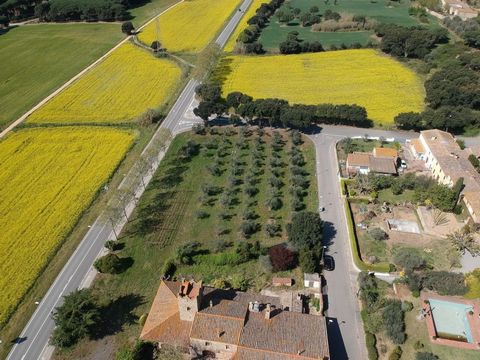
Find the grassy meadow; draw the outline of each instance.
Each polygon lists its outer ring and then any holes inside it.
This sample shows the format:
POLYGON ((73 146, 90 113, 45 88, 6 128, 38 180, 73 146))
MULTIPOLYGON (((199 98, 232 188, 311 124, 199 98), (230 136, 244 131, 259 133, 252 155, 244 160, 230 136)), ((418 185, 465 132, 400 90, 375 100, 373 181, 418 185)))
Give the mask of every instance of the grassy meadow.
MULTIPOLYGON (((271 190, 267 182, 272 170, 270 165, 273 155, 271 145, 271 132, 267 131, 262 137, 261 146, 257 148, 256 141, 258 136, 255 130, 250 136, 241 137, 237 128, 235 132, 218 128, 218 135, 195 135, 191 133, 182 134, 175 138, 154 177, 141 199, 137 208, 119 240, 124 246, 118 256, 133 258, 133 265, 123 273, 116 275, 99 275, 93 285, 94 294, 103 302, 121 303, 115 299, 135 299, 136 301, 117 308, 115 314, 124 330, 94 342, 86 340, 82 342, 71 351, 60 352, 55 355, 54 360, 71 360, 106 351, 105 358, 114 358, 114 353, 120 348, 131 345, 140 332, 138 321, 128 321, 120 319, 136 319, 149 310, 160 281, 162 267, 167 260, 175 256, 176 249, 189 242, 199 241, 202 251, 194 257, 194 262, 191 266, 183 265, 177 268, 176 275, 192 275, 209 283, 219 279, 229 279, 239 276, 246 277, 253 288, 260 288, 273 276, 264 272, 255 258, 235 266, 227 262, 234 254, 234 246, 240 242, 254 242, 258 240, 263 248, 285 241, 286 235, 285 224, 289 221, 291 210, 289 151, 291 144, 287 133, 283 132, 284 146, 278 153, 283 164, 279 171, 285 171, 285 183, 280 189, 283 206, 275 211, 270 211, 265 202, 271 190), (239 228, 247 203, 258 216, 254 221, 262 227, 247 240, 240 233, 239 228), (252 162, 254 149, 258 150, 262 158, 256 177, 258 192, 252 198, 244 192, 246 185, 245 181, 253 169, 252 162), (200 145, 199 152, 189 160, 182 157, 184 146, 191 140, 200 145), (269 220, 281 224, 281 230, 275 237, 270 237, 263 228, 269 220), (238 185, 230 186, 232 159, 239 160, 239 173, 235 177, 242 180, 238 185), (219 187, 219 193, 205 198, 203 189, 207 185, 219 187), (233 194, 232 203, 225 206, 221 204, 223 195, 227 190, 233 194), (220 158, 220 175, 214 176, 209 169, 220 158), (222 250, 217 249, 218 244, 222 241, 233 244, 222 250), (200 210, 208 214, 207 218, 198 218, 200 210), (227 218, 221 218, 219 213, 227 213, 227 218)), ((315 176, 314 146, 307 139, 300 147, 306 161, 304 168, 310 181, 304 200, 305 209, 314 210, 318 207, 315 176)), ((301 278, 301 273, 297 270, 279 274, 301 278)))
POLYGON ((58 123, 122 123, 131 121, 147 109, 156 107, 167 102, 176 88, 180 80, 182 71, 175 63, 169 60, 156 58, 148 52, 130 43, 125 43, 111 54, 103 61, 27 118, 27 123, 43 124, 58 123))
POLYGON ((145 3, 140 6, 130 9, 129 13, 132 18, 132 22, 136 28, 137 28, 163 11, 174 4, 181 0, 146 0, 145 3))
POLYGON ((227 56, 219 65, 213 77, 222 84, 224 96, 233 91, 240 91, 256 98, 279 98, 287 100, 291 103, 312 104, 328 103, 337 104, 355 104, 366 107, 369 116, 377 125, 391 125, 396 115, 402 112, 423 110, 424 89, 420 78, 412 71, 392 58, 370 49, 362 49, 293 55, 257 56, 227 56))
MULTIPOLYGON (((405 26, 416 26, 420 25, 429 26, 438 26, 437 22, 433 17, 429 17, 429 23, 422 23, 415 17, 409 16, 408 11, 410 5, 410 1, 395 2, 387 0, 369 1, 371 0, 338 0, 335 2, 332 0, 327 1, 309 0, 290 0, 281 7, 281 11, 287 12, 291 11, 290 8, 300 8, 303 13, 308 10, 313 6, 319 7, 319 14, 323 14, 327 10, 354 15, 363 15, 380 23, 393 23, 405 26)), ((349 46, 354 43, 358 42, 364 45, 371 41, 375 41, 372 37, 374 31, 326 32, 312 32, 310 27, 301 27, 299 20, 294 20, 287 25, 279 23, 277 17, 273 16, 267 27, 263 30, 259 40, 267 50, 278 50, 279 44, 287 38, 287 34, 291 31, 298 31, 300 39, 307 41, 317 41, 321 42, 323 46, 328 48, 332 45, 339 46, 342 44, 349 46)))
POLYGON ((90 127, 64 127, 60 128, 45 128, 25 129, 9 134, 0 144, 0 226, 2 230, 0 245, 0 291, 2 295, 0 303, 0 325, 5 321, 77 222, 79 218, 96 196, 98 190, 110 177, 133 143, 135 136, 131 131, 124 131, 110 128, 90 127))
POLYGON ((20 116, 48 95, 112 48, 123 36, 119 30, 119 24, 42 24, 16 27, 11 29, 0 37, 0 62, 1 66, 0 91, 0 129, 20 116))
MULTIPOLYGON (((201 51, 214 37, 223 24, 237 8, 241 0, 197 0, 193 1, 186 1, 176 6, 159 17, 160 30, 160 41, 167 50, 173 52, 178 52, 195 53, 201 51)), ((155 20, 144 28, 138 37, 144 44, 149 45, 157 39, 157 21, 155 20)))

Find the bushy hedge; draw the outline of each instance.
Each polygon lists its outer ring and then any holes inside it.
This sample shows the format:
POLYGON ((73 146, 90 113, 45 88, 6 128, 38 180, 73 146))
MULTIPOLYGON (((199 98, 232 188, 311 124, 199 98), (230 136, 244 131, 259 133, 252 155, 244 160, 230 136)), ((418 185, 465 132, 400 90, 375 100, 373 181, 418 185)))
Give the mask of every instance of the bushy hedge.
POLYGON ((368 359, 371 360, 377 360, 378 358, 378 352, 376 348, 376 339, 375 335, 369 332, 365 332, 367 350, 368 354, 368 359))

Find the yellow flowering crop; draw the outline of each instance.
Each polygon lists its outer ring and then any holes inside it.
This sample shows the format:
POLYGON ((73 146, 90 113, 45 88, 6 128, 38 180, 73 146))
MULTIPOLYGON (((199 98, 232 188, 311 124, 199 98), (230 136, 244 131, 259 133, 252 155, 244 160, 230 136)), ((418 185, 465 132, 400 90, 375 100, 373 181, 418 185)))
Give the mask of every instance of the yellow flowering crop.
POLYGON ((12 133, 0 143, 0 325, 3 323, 34 281, 55 251, 72 229, 82 213, 91 203, 100 187, 108 180, 134 141, 134 135, 130 132, 111 128, 91 127, 74 128, 69 126, 59 128, 32 128, 12 133))
MULTIPOLYGON (((212 40, 223 24, 230 16, 240 3, 240 0, 189 0, 181 3, 160 16, 160 41, 167 50, 173 52, 199 52, 212 40)), ((147 45, 151 45, 153 41, 157 40, 157 23, 156 20, 145 27, 139 35, 139 39, 147 45)))
POLYGON ((240 91, 256 98, 282 98, 292 103, 315 104, 325 103, 340 104, 355 104, 366 107, 369 118, 379 123, 391 124, 395 116, 402 112, 423 111, 424 88, 420 80, 414 72, 390 57, 371 49, 362 49, 293 55, 257 56, 228 56, 217 70, 217 77, 226 77, 223 86, 224 95, 234 91, 240 91))
POLYGON ((130 121, 149 108, 155 108, 168 100, 179 81, 181 76, 181 71, 179 67, 169 60, 156 58, 148 52, 130 43, 125 43, 104 60, 30 116, 26 121, 33 123, 118 123, 130 121))
POLYGON ((247 21, 256 14, 256 10, 259 8, 262 3, 269 2, 266 0, 253 0, 247 12, 243 15, 242 19, 231 36, 224 49, 225 52, 231 52, 234 50, 238 36, 242 33, 244 29, 248 27, 247 21))

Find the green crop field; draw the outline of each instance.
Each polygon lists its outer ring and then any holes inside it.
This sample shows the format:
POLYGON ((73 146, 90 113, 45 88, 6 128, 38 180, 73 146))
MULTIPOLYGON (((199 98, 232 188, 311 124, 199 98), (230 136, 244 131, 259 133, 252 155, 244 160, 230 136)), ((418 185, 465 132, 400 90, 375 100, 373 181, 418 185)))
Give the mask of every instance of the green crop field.
MULTIPOLYGON (((288 8, 297 8, 301 9, 303 13, 309 10, 311 6, 316 6, 320 9, 319 14, 323 14, 327 9, 340 13, 346 13, 354 15, 364 15, 380 23, 393 23, 406 26, 422 25, 429 26, 436 26, 438 22, 433 18, 429 17, 429 23, 425 24, 420 23, 416 18, 409 16, 408 9, 410 5, 410 1, 396 2, 385 0, 370 1, 372 0, 338 0, 335 5, 333 0, 326 1, 310 0, 292 0, 285 3, 280 10, 284 12, 292 11, 288 8)), ((268 26, 263 30, 259 40, 267 50, 277 50, 280 42, 284 41, 290 31, 298 31, 300 39, 307 41, 319 41, 327 48, 333 45, 337 46, 344 44, 348 46, 354 43, 358 42, 364 45, 370 40, 372 40, 373 31, 329 32, 312 32, 310 27, 302 27, 297 19, 293 20, 288 26, 280 24, 277 17, 273 16, 268 26)))
POLYGON ((0 36, 0 62, 1 66, 0 91, 0 129, 20 116, 60 86, 108 51, 123 37, 118 24, 43 24, 41 25, 30 25, 17 27, 0 36))

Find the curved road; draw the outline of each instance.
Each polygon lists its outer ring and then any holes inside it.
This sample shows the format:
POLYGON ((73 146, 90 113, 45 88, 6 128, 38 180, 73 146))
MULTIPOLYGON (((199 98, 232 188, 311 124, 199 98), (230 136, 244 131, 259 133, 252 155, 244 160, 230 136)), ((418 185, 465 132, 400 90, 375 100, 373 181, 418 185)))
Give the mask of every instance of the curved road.
MULTIPOLYGON (((54 326, 51 314, 55 308, 62 304, 64 296, 79 288, 85 280, 96 258, 100 253, 106 240, 114 237, 111 226, 101 221, 101 215, 91 227, 38 306, 36 310, 9 353, 7 360, 39 360, 47 347, 49 338, 54 326)), ((152 146, 154 140, 163 129, 168 129, 174 134, 183 131, 191 126, 191 122, 182 122, 185 114, 194 101, 196 81, 190 80, 184 89, 152 140, 147 146, 145 150, 152 146)), ((253 0, 245 0, 240 7, 240 11, 236 11, 216 40, 216 43, 223 47, 253 0)), ((159 160, 152 171, 145 179, 146 184, 150 181, 151 176, 164 154, 163 152, 159 154, 159 160)), ((134 177, 135 173, 129 172, 125 179, 124 184, 133 183, 129 179, 134 177)), ((129 216, 132 212, 136 203, 132 202, 126 209, 129 216)), ((143 186, 134 190, 137 198, 143 193, 143 186)), ((116 230, 120 231, 124 224, 117 224, 116 230)), ((49 358, 47 354, 42 358, 49 358)))

